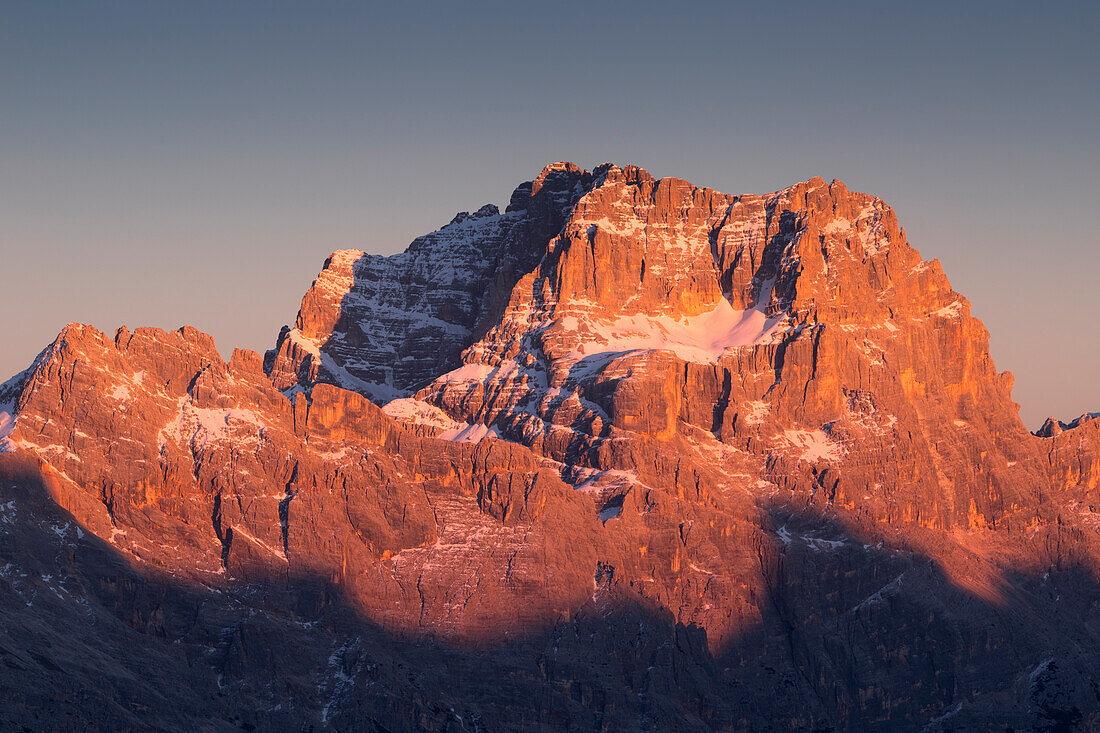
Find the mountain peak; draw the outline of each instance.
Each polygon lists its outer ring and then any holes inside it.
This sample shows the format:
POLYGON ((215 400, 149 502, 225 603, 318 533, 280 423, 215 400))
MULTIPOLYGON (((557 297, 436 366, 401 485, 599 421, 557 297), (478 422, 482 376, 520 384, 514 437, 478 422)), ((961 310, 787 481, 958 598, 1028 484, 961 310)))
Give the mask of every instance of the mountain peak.
POLYGON ((499 215, 499 208, 493 204, 486 204, 472 213, 466 211, 458 212, 449 224, 459 224, 474 219, 480 219, 499 215))
POLYGON ((1100 598, 1095 508, 1100 484, 1100 418, 1046 423, 1046 438, 1028 434, 1011 399, 1012 376, 993 365, 986 331, 934 261, 921 259, 883 200, 816 177, 773 193, 731 195, 631 166, 556 163, 516 189, 503 216, 492 204, 464 213, 392 256, 334 251, 266 356, 238 348, 225 363, 210 337, 192 328, 100 331, 71 323, 25 372, 0 386, 0 575, 13 664, 5 689, 35 690, 25 710, 53 710, 41 695, 72 670, 124 670, 104 682, 90 672, 67 698, 122 700, 146 710, 185 690, 181 728, 464 727, 510 730, 545 718, 585 727, 893 729, 948 715, 962 728, 1044 728, 1034 711, 1046 704, 1064 719, 1093 700, 1094 643, 1067 631, 1100 598), (271 660, 289 660, 290 674, 272 698, 271 660), (187 682, 142 687, 151 666, 187 682), (907 664, 876 663, 882 649, 904 651, 907 664), (61 642, 44 645, 45 617, 61 642))

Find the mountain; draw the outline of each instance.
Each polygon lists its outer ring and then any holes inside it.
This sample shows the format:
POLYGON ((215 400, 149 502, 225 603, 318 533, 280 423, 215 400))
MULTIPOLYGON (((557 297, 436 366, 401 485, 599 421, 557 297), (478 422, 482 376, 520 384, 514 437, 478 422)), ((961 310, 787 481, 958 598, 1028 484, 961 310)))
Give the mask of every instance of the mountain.
POLYGON ((1028 433, 1011 398, 1012 376, 993 367, 986 330, 934 261, 921 259, 885 201, 817 178, 765 196, 732 196, 629 166, 555 164, 516 188, 505 211, 484 205, 386 258, 351 250, 333 253, 267 355, 237 349, 225 363, 210 337, 191 328, 118 330, 113 336, 73 323, 22 373, 0 387, 0 598, 7 622, 0 632, 1 721, 11 729, 346 730, 1067 730, 1099 727, 1100 420, 1090 417, 1028 433))

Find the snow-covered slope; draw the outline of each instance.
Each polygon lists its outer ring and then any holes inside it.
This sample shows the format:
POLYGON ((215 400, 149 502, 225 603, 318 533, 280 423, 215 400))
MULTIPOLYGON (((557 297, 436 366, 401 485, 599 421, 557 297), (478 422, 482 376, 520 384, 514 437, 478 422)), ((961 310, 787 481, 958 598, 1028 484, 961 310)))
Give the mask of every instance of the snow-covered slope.
POLYGON ((440 230, 416 239, 404 252, 387 257, 349 250, 333 253, 304 299, 295 326, 284 330, 267 360, 267 368, 282 389, 326 381, 359 391, 382 403, 404 395, 459 364, 459 355, 497 316, 516 280, 539 262, 548 240, 559 228, 574 203, 591 186, 591 175, 567 163, 547 167, 538 178, 517 188, 504 214, 494 205, 485 205, 473 213, 462 212, 440 230))

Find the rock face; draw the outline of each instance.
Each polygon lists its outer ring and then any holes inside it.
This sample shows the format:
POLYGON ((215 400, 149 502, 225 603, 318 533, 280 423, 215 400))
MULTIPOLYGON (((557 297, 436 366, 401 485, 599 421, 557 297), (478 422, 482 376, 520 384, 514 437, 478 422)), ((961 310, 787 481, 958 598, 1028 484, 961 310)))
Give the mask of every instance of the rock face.
POLYGON ((986 332, 935 262, 920 258, 884 201, 817 178, 765 196, 732 196, 628 167, 556 164, 516 189, 504 214, 491 205, 465 214, 391 258, 341 251, 332 255, 268 355, 238 350, 224 363, 209 336, 189 328, 120 330, 112 337, 74 323, 29 368, 0 388, 0 585, 7 623, 0 633, 1 722, 11 729, 134 728, 229 730, 848 730, 1087 729, 1099 727, 1100 420, 1088 417, 1027 432, 1010 397, 1012 375, 995 371, 986 332))
POLYGON ((408 394, 410 390, 459 365, 459 353, 494 321, 517 279, 539 263, 548 240, 558 232, 576 201, 592 186, 592 175, 569 163, 550 165, 534 180, 517 187, 504 214, 491 204, 471 213, 461 212, 443 229, 415 240, 405 252, 389 258, 351 250, 333 253, 304 299, 294 328, 281 332, 275 350, 268 355, 267 368, 279 388, 330 380, 382 400, 408 394))

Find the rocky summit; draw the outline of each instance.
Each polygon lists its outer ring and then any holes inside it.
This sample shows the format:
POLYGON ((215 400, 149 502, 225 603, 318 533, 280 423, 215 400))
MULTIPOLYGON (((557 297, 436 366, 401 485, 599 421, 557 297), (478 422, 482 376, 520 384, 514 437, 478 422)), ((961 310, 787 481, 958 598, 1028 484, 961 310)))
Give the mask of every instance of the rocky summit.
POLYGON ((7 730, 365 731, 815 731, 1086 730, 1100 728, 1100 415, 1027 431, 1011 398, 1012 375, 994 368, 986 330, 934 260, 922 259, 884 200, 816 178, 767 195, 729 195, 630 166, 554 164, 515 189, 504 212, 491 205, 464 213, 390 258, 346 250, 333 253, 268 353, 236 350, 226 363, 210 337, 194 329, 121 328, 112 335, 72 323, 21 373, 0 387, 0 726, 7 730))

